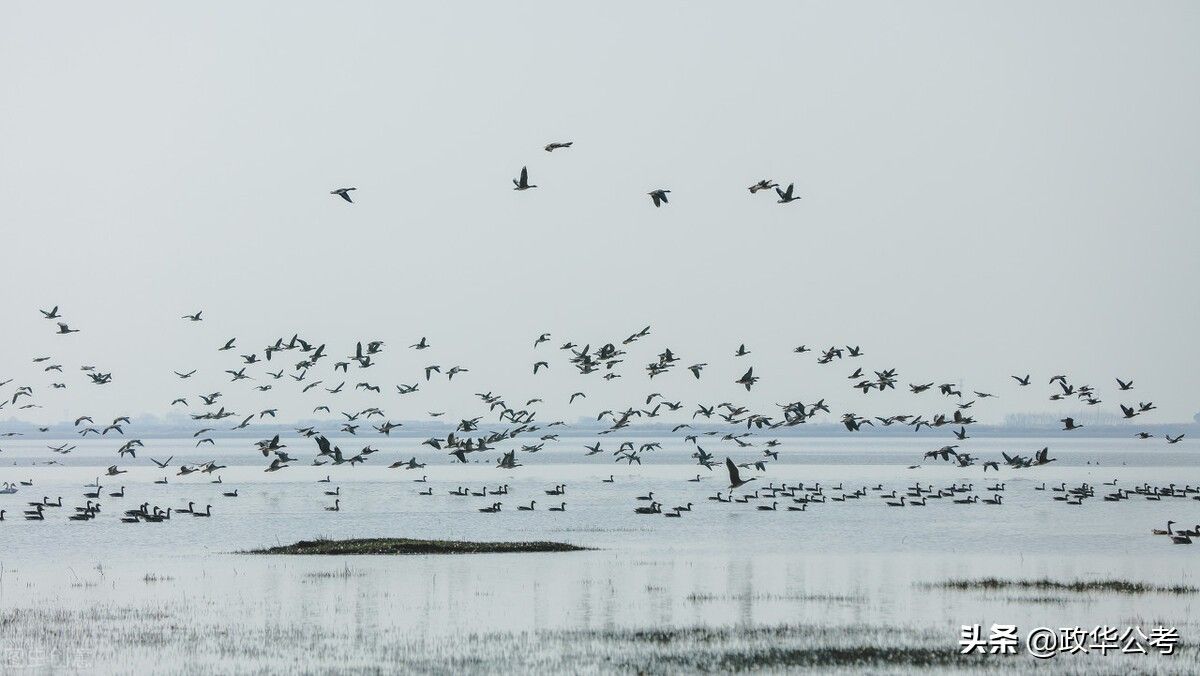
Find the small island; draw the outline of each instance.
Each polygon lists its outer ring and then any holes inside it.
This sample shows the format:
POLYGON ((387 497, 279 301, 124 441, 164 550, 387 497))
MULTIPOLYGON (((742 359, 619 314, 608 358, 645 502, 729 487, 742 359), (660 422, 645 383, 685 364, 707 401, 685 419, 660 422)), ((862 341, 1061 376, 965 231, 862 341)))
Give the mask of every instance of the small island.
POLYGON ((370 538, 341 540, 322 539, 242 552, 246 554, 290 555, 416 555, 441 554, 525 553, 585 551, 589 548, 563 543, 541 541, 529 542, 479 542, 426 540, 402 538, 370 538))

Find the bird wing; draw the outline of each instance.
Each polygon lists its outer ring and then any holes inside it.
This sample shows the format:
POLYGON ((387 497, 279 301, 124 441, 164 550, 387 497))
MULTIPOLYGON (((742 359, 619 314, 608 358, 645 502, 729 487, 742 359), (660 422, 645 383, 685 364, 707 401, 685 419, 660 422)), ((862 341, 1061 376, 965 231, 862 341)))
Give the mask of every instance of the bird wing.
POLYGON ((726 465, 730 478, 730 485, 736 485, 741 483, 739 471, 737 467, 728 456, 726 459, 726 465))

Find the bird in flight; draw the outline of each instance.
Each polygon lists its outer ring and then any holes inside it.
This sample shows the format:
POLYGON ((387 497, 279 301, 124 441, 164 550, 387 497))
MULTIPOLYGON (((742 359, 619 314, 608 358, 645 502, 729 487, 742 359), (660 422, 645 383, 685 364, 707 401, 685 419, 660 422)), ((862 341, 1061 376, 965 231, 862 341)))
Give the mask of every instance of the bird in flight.
POLYGON ((569 148, 574 144, 571 140, 566 142, 552 142, 546 145, 543 149, 547 152, 552 152, 557 149, 562 149, 569 148))
POLYGON ((751 194, 757 193, 758 191, 767 190, 778 187, 778 185, 769 179, 763 179, 752 185, 748 189, 751 194))
POLYGON ((527 167, 523 167, 520 173, 519 179, 513 179, 514 190, 523 191, 529 189, 539 187, 536 185, 529 184, 528 177, 527 167))
POLYGON ((786 191, 776 187, 775 190, 779 198, 776 203, 784 204, 802 199, 798 196, 793 196, 794 184, 789 184, 786 191))
POLYGON ((737 488, 750 482, 755 480, 755 478, 742 479, 737 465, 728 457, 726 459, 726 467, 728 471, 730 480, 730 488, 732 489, 737 488))
POLYGON ((668 200, 667 195, 672 191, 664 189, 657 189, 648 193, 652 200, 655 207, 659 207, 663 204, 667 204, 668 200))
POLYGON ((753 384, 754 384, 760 379, 753 375, 753 367, 751 367, 744 375, 735 382, 744 386, 747 391, 750 391, 753 384))
POLYGON ((77 329, 71 329, 67 324, 60 322, 57 323, 58 329, 57 334, 63 335, 78 332, 80 331, 77 329))
POLYGON ((349 192, 358 189, 354 187, 345 187, 336 189, 330 192, 331 195, 338 195, 348 202, 353 203, 352 199, 349 195, 349 192))
POLYGON ((49 319, 53 320, 61 317, 61 316, 58 312, 59 308, 56 304, 50 311, 40 310, 39 308, 39 312, 43 315, 45 319, 49 319))
POLYGON ((192 314, 186 314, 181 317, 181 319, 190 320, 188 321, 197 322, 202 321, 202 310, 192 314))

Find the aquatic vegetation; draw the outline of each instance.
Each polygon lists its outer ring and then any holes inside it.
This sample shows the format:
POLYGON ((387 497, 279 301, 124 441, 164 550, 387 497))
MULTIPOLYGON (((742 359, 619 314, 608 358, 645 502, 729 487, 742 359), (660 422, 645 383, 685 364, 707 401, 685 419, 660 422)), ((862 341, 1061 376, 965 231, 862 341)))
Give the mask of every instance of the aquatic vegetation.
POLYGON ((1128 594, 1162 593, 1169 594, 1190 594, 1200 592, 1200 588, 1183 585, 1161 585, 1125 580, 1081 580, 1061 582, 1048 579, 1026 580, 1009 580, 990 577, 973 580, 969 579, 953 580, 926 584, 926 586, 961 590, 990 590, 1009 589, 1054 590, 1077 592, 1110 592, 1128 594))

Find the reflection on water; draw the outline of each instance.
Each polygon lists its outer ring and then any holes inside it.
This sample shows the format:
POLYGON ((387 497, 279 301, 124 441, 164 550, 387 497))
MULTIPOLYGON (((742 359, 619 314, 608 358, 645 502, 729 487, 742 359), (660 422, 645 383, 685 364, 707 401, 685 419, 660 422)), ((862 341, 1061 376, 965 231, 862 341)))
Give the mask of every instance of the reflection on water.
MULTIPOLYGON (((705 499, 724 486, 719 474, 698 483, 682 449, 668 449, 661 457, 678 463, 634 468, 543 461, 513 470, 438 464, 413 472, 372 468, 291 468, 272 476, 249 464, 221 469, 222 486, 194 474, 154 486, 161 472, 139 467, 118 478, 101 477, 105 494, 125 484, 127 498, 104 498, 101 517, 81 524, 65 520, 99 465, 8 470, 4 480, 33 478, 36 486, 0 498, 9 520, 0 523, 3 648, 74 644, 95 647, 101 669, 120 671, 155 663, 157 652, 168 649, 190 667, 228 671, 306 665, 318 670, 401 664, 415 670, 561 667, 578 658, 597 668, 694 668, 703 649, 732 654, 789 645, 791 666, 802 666, 811 647, 881 645, 952 655, 963 623, 1069 626, 1168 624, 1179 627, 1183 643, 1195 644, 1198 594, 1124 594, 1015 590, 947 590, 922 584, 950 579, 1124 579, 1199 586, 1198 551, 1148 534, 1169 519, 1185 524, 1200 522, 1200 501, 1175 499, 1064 506, 1034 485, 1118 480, 1120 485, 1200 483, 1200 468, 1142 464, 1089 466, 1083 457, 1116 456, 1110 441, 1076 441, 1081 448, 1058 450, 1061 463, 1033 470, 982 473, 943 466, 904 470, 913 455, 890 440, 874 440, 839 464, 773 464, 762 482, 903 488, 915 482, 973 482, 979 491, 996 481, 1006 482, 1005 504, 887 508, 874 492, 860 500, 810 506, 807 512, 759 512, 754 504, 721 504, 705 499), (487 540, 548 539, 596 547, 594 551, 546 554, 385 557, 263 557, 232 552, 316 537, 392 536, 487 540), (179 514, 162 524, 121 524, 118 513, 146 501, 164 507, 213 504, 209 520, 179 514), (634 514, 635 498, 651 491, 668 506, 695 503, 681 520, 634 514), (66 506, 39 523, 12 519, 28 501, 62 495, 66 506), (452 488, 510 485, 507 497, 449 497, 452 488), (565 481, 567 512, 542 511, 559 500, 542 491, 565 481), (341 485, 342 512, 327 512, 325 490, 341 485), (672 629, 683 633, 651 641, 621 633, 672 629), (732 627, 734 634, 696 637, 696 627, 732 627), (500 499, 505 511, 488 516, 475 510, 500 499), (515 510, 537 499, 536 512, 515 510), (220 496, 236 486, 239 498, 220 496), (434 496, 416 495, 430 485, 434 496)), ((1149 658, 1128 668, 1168 668, 1167 658, 1149 658)), ((255 461, 231 448, 218 448, 232 460, 255 461)))

